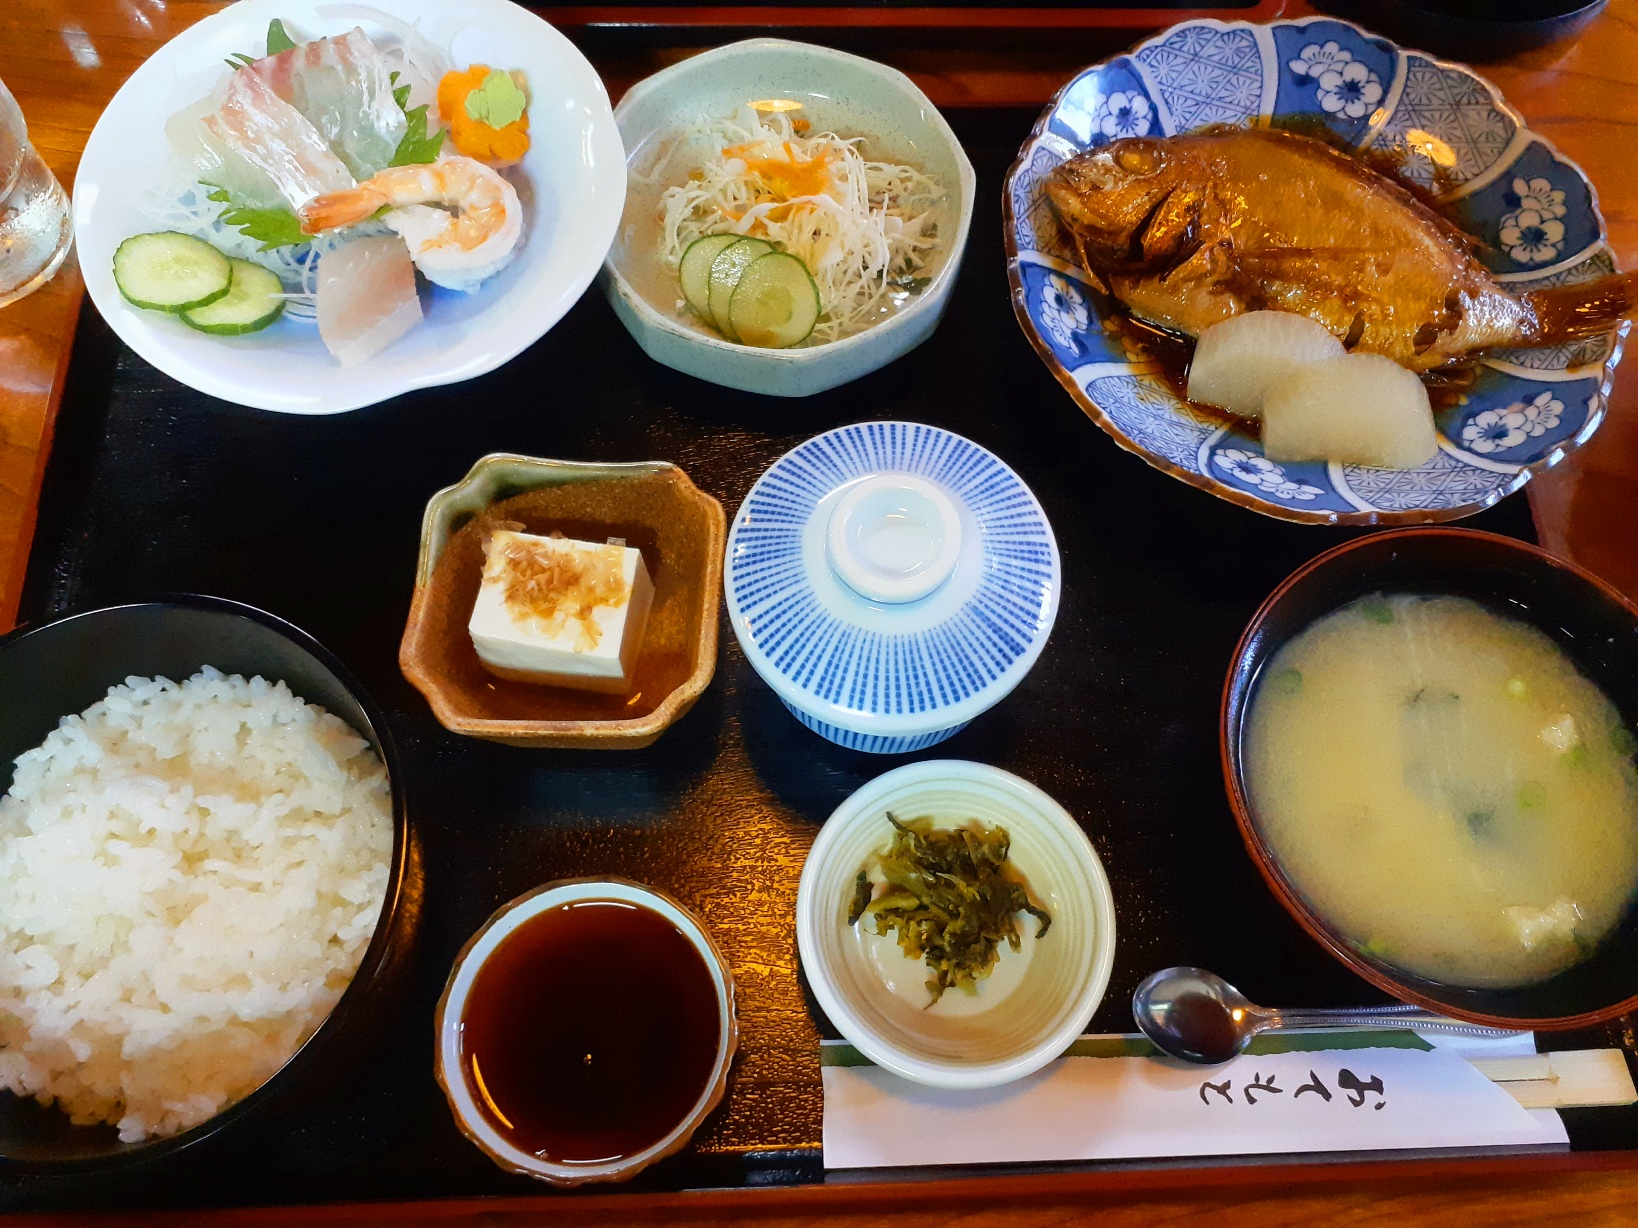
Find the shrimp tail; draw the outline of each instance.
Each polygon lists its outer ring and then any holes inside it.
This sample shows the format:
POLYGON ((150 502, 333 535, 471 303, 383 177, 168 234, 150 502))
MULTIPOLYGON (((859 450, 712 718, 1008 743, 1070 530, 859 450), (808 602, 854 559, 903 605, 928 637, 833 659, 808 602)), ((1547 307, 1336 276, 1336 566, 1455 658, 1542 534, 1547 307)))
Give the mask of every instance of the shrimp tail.
POLYGON ((303 233, 313 235, 360 222, 390 203, 383 193, 365 186, 348 190, 328 193, 315 197, 300 208, 299 213, 303 233))
POLYGON ((1638 312, 1638 272, 1616 274, 1585 283, 1536 290, 1520 296, 1530 314, 1524 343, 1533 345, 1552 344, 1599 336, 1612 330, 1620 320, 1638 312))

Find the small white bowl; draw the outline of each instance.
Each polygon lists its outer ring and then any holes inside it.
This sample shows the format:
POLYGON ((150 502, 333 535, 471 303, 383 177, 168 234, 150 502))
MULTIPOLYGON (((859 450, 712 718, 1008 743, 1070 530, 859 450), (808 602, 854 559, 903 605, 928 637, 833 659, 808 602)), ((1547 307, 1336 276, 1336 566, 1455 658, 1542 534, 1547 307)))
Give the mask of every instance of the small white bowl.
POLYGON ((543 885, 503 906, 474 934, 457 957, 435 1014, 437 1033, 435 1075, 448 1100, 458 1128, 500 1167, 562 1187, 592 1182, 626 1180, 648 1166, 681 1150, 706 1116, 722 1101, 738 1039, 734 985, 727 961, 697 916, 667 894, 623 879, 611 878, 561 880, 543 885), (711 1080, 686 1117, 665 1137, 639 1153, 605 1163, 563 1165, 519 1149, 499 1133, 483 1113, 463 1072, 462 1019, 469 991, 483 963, 508 936, 527 920, 557 906, 584 900, 621 900, 655 911, 673 924, 698 949, 716 985, 719 1015, 719 1042, 711 1080))
POLYGON ((656 258, 636 248, 644 212, 657 202, 637 184, 628 192, 625 214, 603 269, 602 286, 620 319, 645 352, 664 365, 719 385, 770 395, 804 397, 843 384, 888 364, 929 337, 945 310, 966 242, 974 205, 975 175, 958 139, 930 101, 904 74, 868 59, 809 44, 766 38, 733 43, 686 59, 636 84, 614 110, 630 168, 639 169, 687 122, 730 114, 746 102, 772 97, 799 101, 816 130, 866 136, 868 157, 901 159, 933 174, 949 193, 954 221, 946 260, 913 302, 890 318, 857 334, 825 344, 774 351, 730 343, 700 323, 644 296, 634 284, 638 261, 656 258))
POLYGON ((856 1048, 879 1066, 920 1084, 973 1089, 998 1085, 1029 1075, 1064 1052, 1085 1027, 1106 990, 1114 956, 1115 920, 1111 891, 1097 854, 1074 818, 1041 790, 1006 771, 973 762, 944 760, 910 764, 882 775, 855 792, 826 821, 802 869, 797 904, 797 932, 802 967, 826 1016, 856 1048), (1034 919, 1023 920, 1024 944, 1017 954, 1004 947, 997 968, 972 994, 953 989, 929 1009, 925 964, 902 955, 892 934, 880 938, 867 926, 846 924, 856 876, 868 857, 887 846, 892 833, 884 815, 890 809, 901 821, 928 815, 947 827, 975 819, 1005 828, 1011 837, 1011 861, 1027 881, 1031 895, 1053 918, 1048 936, 1036 942, 1034 919))

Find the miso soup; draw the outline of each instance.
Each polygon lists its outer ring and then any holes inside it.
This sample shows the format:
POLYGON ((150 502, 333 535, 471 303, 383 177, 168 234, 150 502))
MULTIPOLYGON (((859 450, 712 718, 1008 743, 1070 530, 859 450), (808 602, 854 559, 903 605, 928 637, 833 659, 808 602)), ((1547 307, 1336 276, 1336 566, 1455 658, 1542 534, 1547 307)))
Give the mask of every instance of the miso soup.
POLYGON ((1544 632, 1464 598, 1373 594, 1321 618, 1284 646, 1264 668, 1251 704, 1245 746, 1247 786, 1256 823, 1292 885, 1357 948, 1400 969, 1452 985, 1498 987, 1537 982, 1581 960, 1618 924, 1638 885, 1638 744, 1609 700, 1544 632))

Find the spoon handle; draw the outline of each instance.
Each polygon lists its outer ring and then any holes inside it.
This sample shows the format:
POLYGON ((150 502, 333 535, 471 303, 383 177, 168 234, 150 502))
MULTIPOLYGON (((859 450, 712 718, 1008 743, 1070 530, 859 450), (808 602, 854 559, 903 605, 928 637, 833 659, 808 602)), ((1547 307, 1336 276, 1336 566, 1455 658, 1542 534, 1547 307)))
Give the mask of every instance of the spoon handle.
POLYGON ((1362 1027, 1425 1030, 1442 1034, 1484 1038, 1494 1038, 1518 1035, 1516 1031, 1466 1023, 1406 1005, 1398 1006, 1357 1008, 1342 1010, 1296 1010, 1270 1011, 1269 1027, 1280 1029, 1362 1027))

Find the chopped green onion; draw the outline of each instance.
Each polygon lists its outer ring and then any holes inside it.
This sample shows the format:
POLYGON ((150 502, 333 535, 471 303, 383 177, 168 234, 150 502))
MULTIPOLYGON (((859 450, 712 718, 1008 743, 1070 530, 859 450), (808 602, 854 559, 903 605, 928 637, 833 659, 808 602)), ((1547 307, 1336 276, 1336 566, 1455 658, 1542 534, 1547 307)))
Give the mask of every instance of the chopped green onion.
POLYGON ((1394 614, 1391 606, 1387 600, 1380 595, 1374 595, 1363 599, 1358 603, 1361 614, 1370 621, 1382 625, 1391 624, 1394 620, 1394 614))

